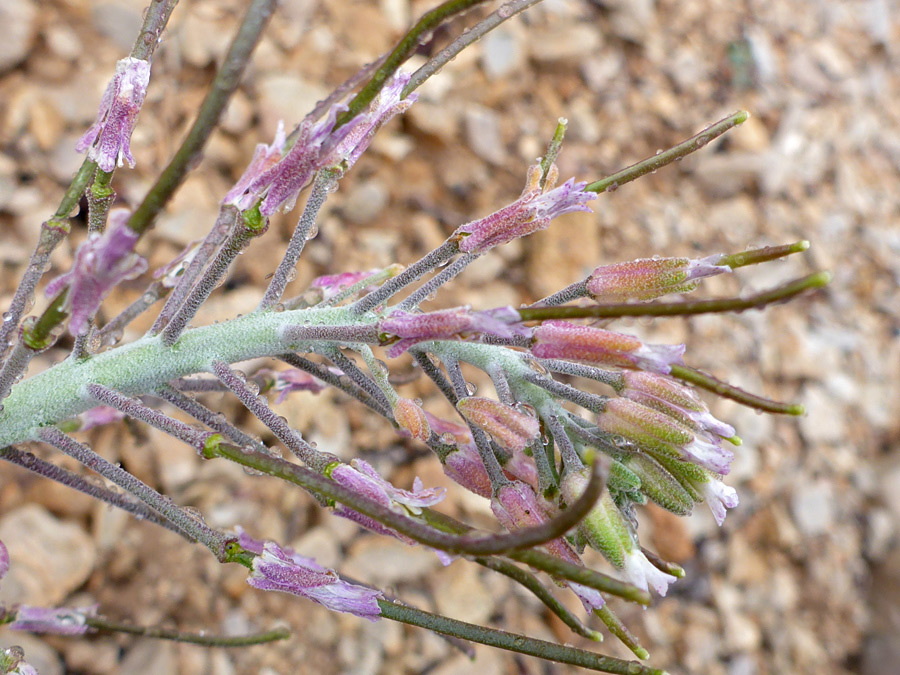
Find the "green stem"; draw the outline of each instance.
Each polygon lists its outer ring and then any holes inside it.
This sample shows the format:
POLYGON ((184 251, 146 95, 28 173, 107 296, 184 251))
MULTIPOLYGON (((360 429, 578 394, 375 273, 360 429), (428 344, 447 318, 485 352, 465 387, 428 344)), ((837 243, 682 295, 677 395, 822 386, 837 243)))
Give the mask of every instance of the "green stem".
POLYGON ((382 616, 400 622, 425 628, 439 633, 490 646, 536 657, 551 661, 578 666, 600 672, 615 673, 621 675, 665 675, 665 671, 644 666, 636 662, 623 660, 500 630, 479 626, 405 606, 385 600, 378 600, 382 616))
POLYGON ((649 316, 661 317, 668 316, 687 316, 710 313, 738 312, 788 300, 806 291, 822 288, 831 281, 831 274, 827 272, 818 272, 766 291, 745 297, 671 302, 619 303, 576 306, 529 307, 517 310, 523 321, 544 321, 554 319, 593 318, 611 318, 649 316))
POLYGON ((200 645, 211 647, 241 647, 257 645, 286 639, 290 637, 290 633, 287 629, 282 627, 258 633, 240 636, 211 635, 204 633, 192 633, 157 627, 136 626, 125 623, 117 622, 101 617, 94 617, 88 616, 85 620, 85 624, 98 631, 124 633, 146 637, 200 645))
POLYGON ((673 365, 670 372, 671 376, 726 398, 758 410, 771 413, 799 416, 805 414, 805 408, 800 404, 779 402, 756 395, 722 381, 708 374, 690 367, 673 365))
POLYGON ((648 651, 640 645, 637 639, 628 629, 620 619, 611 611, 607 605, 601 608, 593 611, 603 622, 611 633, 616 637, 636 655, 640 659, 645 660, 650 657, 648 651))
POLYGON ((600 643, 603 639, 602 634, 587 627, 554 596, 552 592, 533 575, 525 570, 504 560, 496 558, 475 558, 475 562, 483 566, 506 576, 527 589, 576 634, 600 643))
POLYGON ((161 39, 162 33, 174 8, 178 4, 178 0, 151 0, 150 4, 145 11, 144 23, 139 33, 131 52, 131 57, 143 60, 149 60, 155 51, 161 39))
POLYGON ((750 114, 744 111, 739 111, 708 127, 694 136, 665 151, 630 166, 612 175, 590 184, 584 190, 599 193, 607 191, 614 191, 623 185, 682 158, 700 149, 716 138, 732 128, 746 121, 750 114))
POLYGON ((556 160, 561 149, 568 123, 566 119, 561 117, 558 121, 554 134, 549 144, 546 152, 540 163, 541 169, 541 179, 540 184, 543 189, 547 179, 549 170, 556 160))
POLYGON ((414 52, 420 44, 423 37, 432 32, 441 24, 448 19, 486 1, 487 0, 448 0, 436 8, 424 14, 400 41, 369 81, 348 104, 348 110, 338 116, 335 126, 337 128, 347 123, 368 106, 383 87, 385 83, 414 52))

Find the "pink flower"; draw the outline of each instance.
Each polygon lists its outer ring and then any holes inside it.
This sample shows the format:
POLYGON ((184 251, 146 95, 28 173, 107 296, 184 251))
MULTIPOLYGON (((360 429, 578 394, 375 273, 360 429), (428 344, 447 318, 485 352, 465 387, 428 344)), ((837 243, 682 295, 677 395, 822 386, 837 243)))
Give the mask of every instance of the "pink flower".
POLYGON ((311 283, 310 288, 321 290, 323 299, 327 300, 337 295, 342 291, 359 282, 381 271, 377 270, 352 272, 348 272, 332 275, 327 275, 318 277, 311 283))
POLYGON ((117 166, 121 167, 124 159, 132 169, 136 163, 130 151, 130 139, 148 87, 151 67, 148 61, 128 57, 117 62, 116 73, 108 85, 103 96, 96 121, 81 138, 76 145, 77 152, 88 150, 88 157, 97 163, 103 171, 110 172, 117 166))
POLYGON ((589 362, 628 368, 638 368, 667 374, 672 363, 681 364, 685 345, 647 345, 634 336, 592 327, 554 320, 548 321, 534 329, 534 343, 531 349, 533 355, 539 358, 554 358, 589 362))
POLYGON ((600 301, 613 302, 633 300, 649 300, 671 293, 682 293, 694 290, 698 285, 701 278, 733 271, 729 267, 715 264, 724 256, 716 255, 697 260, 684 258, 648 258, 597 267, 586 281, 586 287, 593 298, 600 301))
POLYGON ((693 462, 719 474, 727 473, 734 455, 717 441, 702 432, 694 432, 671 417, 654 409, 625 398, 615 398, 607 401, 604 411, 597 416, 597 426, 604 431, 621 436, 641 447, 676 455, 685 460, 693 462))
POLYGON ((540 433, 540 424, 537 418, 497 401, 483 397, 466 397, 458 401, 457 408, 469 422, 490 434, 499 444, 515 452, 522 452, 540 433))
POLYGON ((125 209, 116 209, 110 212, 108 227, 102 235, 94 233, 77 249, 72 269, 68 272, 53 279, 46 288, 45 292, 48 297, 53 296, 68 287, 64 308, 71 314, 69 329, 74 336, 87 333, 89 324, 105 296, 120 282, 137 277, 147 269, 147 261, 133 252, 140 235, 126 226, 130 213, 125 209))
POLYGON ((317 394, 328 387, 325 383, 310 374, 298 369, 292 368, 278 371, 268 371, 264 374, 270 376, 275 380, 272 389, 279 393, 274 403, 278 404, 282 403, 289 394, 296 391, 307 391, 317 394))
POLYGON ((629 371, 624 374, 625 387, 620 391, 620 395, 669 415, 694 430, 706 430, 724 438, 733 438, 736 431, 732 426, 720 421, 711 414, 705 404, 692 389, 669 377, 641 371, 629 371))
MULTIPOLYGON (((425 489, 419 477, 414 480, 412 492, 397 488, 387 481, 368 463, 360 459, 353 459, 351 465, 341 464, 331 470, 331 478, 339 484, 357 493, 381 504, 399 513, 419 515, 423 507, 430 507, 443 500, 446 492, 444 488, 433 488, 425 489)), ((336 513, 341 509, 350 510, 340 506, 336 513)))
POLYGON ((416 99, 416 94, 400 100, 402 89, 409 80, 409 74, 397 73, 384 87, 367 112, 358 115, 334 131, 337 115, 348 108, 341 104, 333 106, 325 118, 316 123, 305 121, 300 126, 298 138, 286 153, 280 134, 273 145, 259 148, 249 168, 226 197, 226 201, 244 210, 264 196, 260 209, 261 215, 268 216, 280 209, 290 210, 295 204, 298 194, 318 170, 330 167, 344 172, 355 163, 368 146, 377 130, 394 115, 404 112, 416 99), (280 158, 273 164, 276 150, 280 158))
POLYGON ((86 633, 89 629, 85 619, 96 614, 96 605, 84 608, 42 608, 23 605, 17 608, 15 621, 9 627, 15 630, 20 630, 38 633, 46 633, 62 635, 80 635, 86 633))
POLYGON ((343 581, 336 572, 322 567, 313 560, 285 550, 273 542, 266 542, 262 548, 261 554, 253 560, 253 570, 248 579, 248 584, 258 589, 283 592, 307 598, 333 611, 349 613, 373 621, 377 620, 381 612, 378 602, 382 592, 343 581))
POLYGON ((387 355, 392 358, 398 356, 416 343, 432 340, 446 340, 465 337, 473 334, 488 335, 502 338, 529 335, 532 329, 516 324, 521 320, 518 312, 511 307, 506 307, 485 311, 472 311, 468 306, 426 313, 410 313, 400 310, 394 311, 378 324, 378 333, 401 338, 388 349, 387 355))
MULTIPOLYGON (((337 483, 398 513, 416 516, 421 514, 421 509, 435 505, 444 499, 446 492, 445 488, 433 488, 425 489, 420 478, 415 477, 412 491, 401 490, 382 478, 372 466, 360 459, 353 459, 351 465, 341 464, 331 470, 330 477, 337 483)), ((335 515, 346 518, 373 532, 393 537, 410 545, 418 545, 414 540, 384 525, 378 521, 343 505, 339 504, 334 510, 335 515)), ((439 550, 433 549, 443 564, 448 566, 456 557, 439 550)))
POLYGON ((518 200, 486 217, 459 227, 454 234, 459 237, 459 249, 468 253, 482 253, 494 247, 546 228, 553 218, 575 211, 592 211, 585 204, 598 196, 594 193, 585 192, 586 182, 576 182, 572 178, 561 186, 542 193, 539 184, 541 170, 539 164, 529 168, 525 189, 518 200))
POLYGON ((98 406, 88 410, 79 416, 81 421, 80 431, 85 431, 100 426, 113 423, 124 419, 125 415, 121 412, 108 406, 98 406))

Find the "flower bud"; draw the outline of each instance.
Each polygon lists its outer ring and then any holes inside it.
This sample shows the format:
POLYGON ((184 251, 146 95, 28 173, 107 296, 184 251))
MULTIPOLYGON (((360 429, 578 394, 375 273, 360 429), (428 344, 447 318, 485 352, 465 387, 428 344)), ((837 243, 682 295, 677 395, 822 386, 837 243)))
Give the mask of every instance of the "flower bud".
POLYGON ((540 435, 540 424, 537 419, 514 408, 494 400, 482 397, 468 397, 459 400, 457 404, 458 409, 468 421, 488 433, 501 445, 515 452, 521 452, 535 439, 540 435))
POLYGON ((672 363, 682 363, 682 356, 685 350, 685 345, 646 345, 634 336, 563 321, 548 321, 534 329, 534 343, 531 349, 533 356, 540 358, 556 358, 629 368, 638 368, 667 374, 672 363))
POLYGON ((669 511, 681 515, 688 515, 692 512, 694 500, 689 492, 662 466, 654 459, 642 453, 636 453, 622 460, 625 466, 639 478, 641 490, 650 500, 669 511))
POLYGON ((458 444, 456 449, 447 454, 443 461, 443 466, 445 474, 457 483, 471 492, 486 498, 490 498, 492 494, 491 482, 477 449, 473 443, 458 444))
MULTIPOLYGON (((602 553, 607 560, 619 569, 623 568, 626 554, 633 548, 632 538, 629 528, 607 489, 588 514, 579 525, 579 532, 587 541, 591 547, 602 553)), ((561 493, 566 502, 571 505, 584 493, 590 478, 589 469, 582 469, 577 471, 567 471, 560 482, 561 493)))
POLYGON ((734 454, 701 432, 693 433, 691 430, 665 414, 625 398, 616 398, 608 400, 604 411, 598 415, 597 426, 604 431, 621 436, 633 442, 640 447, 673 455, 692 461, 718 473, 727 473, 734 454))
POLYGON ((622 302, 632 300, 649 300, 671 293, 684 293, 694 290, 699 284, 701 278, 731 271, 730 267, 715 264, 724 256, 716 255, 696 260, 685 258, 650 258, 612 264, 597 267, 586 281, 586 288, 594 299, 603 302, 622 302))
POLYGON ((12 629, 39 633, 63 635, 83 635, 89 630, 86 620, 88 616, 94 616, 96 612, 96 605, 82 608, 45 608, 22 605, 17 608, 15 621, 8 627, 12 629))
POLYGON ((620 395, 666 414, 693 430, 705 430, 725 438, 732 438, 735 434, 735 428, 715 418, 709 411, 706 405, 692 389, 669 377, 647 372, 625 372, 624 377, 624 388, 620 391, 620 395))
POLYGON ((430 436, 430 428, 424 411, 419 405, 409 398, 399 398, 394 406, 393 411, 395 419, 400 427, 406 431, 413 437, 423 442, 427 442, 430 436))

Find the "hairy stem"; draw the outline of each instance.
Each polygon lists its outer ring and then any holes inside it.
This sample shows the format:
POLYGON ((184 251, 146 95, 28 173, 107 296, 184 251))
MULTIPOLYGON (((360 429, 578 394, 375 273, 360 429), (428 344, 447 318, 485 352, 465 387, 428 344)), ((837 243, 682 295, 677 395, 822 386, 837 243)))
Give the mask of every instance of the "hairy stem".
POLYGON ((337 180, 337 171, 323 170, 317 173, 312 185, 309 196, 297 226, 294 231, 284 256, 279 264, 257 309, 259 311, 272 308, 278 303, 286 287, 295 271, 296 264, 314 227, 318 213, 337 180))
POLYGON ((108 461, 96 453, 87 446, 76 441, 55 428, 49 427, 42 430, 39 435, 41 440, 55 447, 139 499, 152 509, 172 523, 179 530, 187 534, 194 540, 203 544, 221 561, 226 561, 226 546, 229 541, 234 539, 212 529, 177 506, 171 501, 120 467, 108 461))
POLYGON ((148 521, 166 528, 193 542, 194 539, 149 508, 142 502, 137 501, 129 495, 113 491, 89 481, 75 473, 39 458, 33 454, 10 447, 0 449, 0 458, 30 471, 80 492, 100 501, 128 512, 140 520, 148 521))

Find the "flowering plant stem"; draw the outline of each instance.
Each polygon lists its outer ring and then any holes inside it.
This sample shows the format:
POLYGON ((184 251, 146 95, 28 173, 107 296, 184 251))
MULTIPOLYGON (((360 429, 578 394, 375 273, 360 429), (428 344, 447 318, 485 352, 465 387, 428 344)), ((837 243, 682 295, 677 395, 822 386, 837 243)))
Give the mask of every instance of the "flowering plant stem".
POLYGON ((633 661, 627 661, 508 632, 476 625, 445 617, 384 600, 379 600, 379 606, 384 617, 474 642, 554 661, 578 666, 596 671, 624 675, 666 675, 666 671, 645 666, 633 661))
POLYGON ((137 626, 126 623, 113 621, 103 617, 86 616, 85 624, 95 630, 108 633, 123 633, 146 637, 200 645, 212 647, 242 647, 258 645, 290 638, 290 632, 285 628, 281 627, 258 633, 237 636, 215 635, 205 633, 193 633, 152 626, 137 626))
POLYGON ((694 136, 659 154, 636 163, 609 176, 589 184, 584 190, 598 193, 616 190, 623 185, 678 160, 700 149, 729 130, 749 119, 749 113, 745 111, 738 111, 703 130, 694 136))

